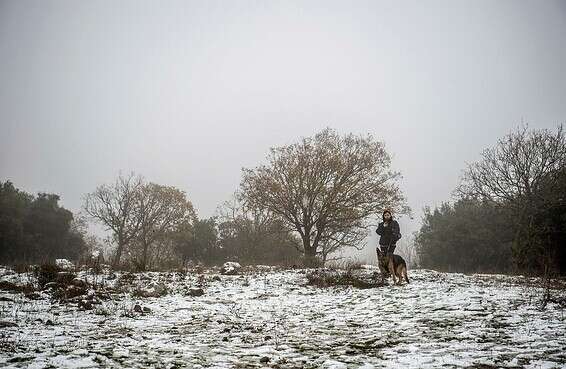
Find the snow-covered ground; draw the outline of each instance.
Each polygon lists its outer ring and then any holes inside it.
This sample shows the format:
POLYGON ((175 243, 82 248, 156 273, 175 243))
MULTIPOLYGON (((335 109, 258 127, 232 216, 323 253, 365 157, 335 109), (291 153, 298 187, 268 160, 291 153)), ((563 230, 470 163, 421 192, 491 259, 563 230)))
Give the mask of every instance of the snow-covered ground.
MULTIPOLYGON (((537 303, 542 291, 516 283, 516 277, 438 273, 430 270, 409 270, 410 284, 369 289, 346 287, 320 288, 306 285, 305 270, 276 271, 265 268, 250 274, 229 276, 214 274, 149 273, 132 275, 129 281, 133 291, 166 286, 168 293, 161 297, 136 297, 118 284, 121 278, 104 281, 106 286, 120 292, 89 310, 80 310, 76 304, 52 301, 49 294, 42 292, 30 299, 19 293, 0 292, 0 367, 54 368, 65 367, 100 367, 277 368, 566 368, 566 322, 563 308, 550 302, 543 311, 537 303), (195 287, 202 287, 203 296, 192 296, 195 287)), ((30 275, 9 273, 0 270, 0 280, 23 283, 30 275)))

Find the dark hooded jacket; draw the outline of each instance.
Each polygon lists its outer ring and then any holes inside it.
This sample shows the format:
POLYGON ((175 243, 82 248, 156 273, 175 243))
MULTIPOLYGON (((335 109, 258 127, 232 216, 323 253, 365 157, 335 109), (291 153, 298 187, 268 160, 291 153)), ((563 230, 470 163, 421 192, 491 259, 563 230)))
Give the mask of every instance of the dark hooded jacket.
POLYGON ((378 228, 377 226, 376 232, 380 237, 379 241, 379 245, 384 246, 395 245, 397 241, 401 238, 400 228, 398 222, 392 218, 387 222, 383 221, 379 223, 378 228))

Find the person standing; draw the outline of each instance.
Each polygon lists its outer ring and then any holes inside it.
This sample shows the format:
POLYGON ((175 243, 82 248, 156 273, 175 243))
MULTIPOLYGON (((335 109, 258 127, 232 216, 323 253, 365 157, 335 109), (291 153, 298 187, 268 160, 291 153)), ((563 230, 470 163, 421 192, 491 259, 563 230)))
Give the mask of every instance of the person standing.
POLYGON ((382 215, 382 222, 380 222, 375 232, 380 236, 379 243, 382 253, 383 253, 389 256, 393 255, 396 246, 396 242, 401 238, 400 228, 398 223, 392 216, 391 210, 385 209, 382 215))

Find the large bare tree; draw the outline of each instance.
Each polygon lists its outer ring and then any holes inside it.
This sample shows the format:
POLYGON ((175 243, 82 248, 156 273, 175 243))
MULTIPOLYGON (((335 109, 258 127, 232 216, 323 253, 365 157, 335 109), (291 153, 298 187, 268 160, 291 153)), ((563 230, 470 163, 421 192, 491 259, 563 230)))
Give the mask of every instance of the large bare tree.
POLYGON ((317 255, 322 255, 324 250, 336 250, 342 247, 360 247, 368 234, 367 229, 371 224, 371 218, 382 212, 383 208, 390 207, 399 212, 408 212, 403 195, 398 186, 399 173, 391 170, 391 159, 382 142, 374 140, 372 136, 358 136, 351 134, 343 136, 328 128, 311 137, 305 138, 296 143, 285 146, 272 148, 267 158, 268 163, 252 169, 243 169, 243 178, 240 186, 243 199, 253 208, 266 209, 281 218, 289 229, 297 233, 302 241, 301 251, 304 253, 307 263, 312 262, 317 255))
POLYGON ((84 210, 88 215, 104 225, 107 229, 111 231, 117 247, 112 263, 113 267, 119 267, 122 254, 125 248, 134 238, 138 236, 141 224, 141 219, 136 208, 137 200, 141 189, 143 185, 143 178, 132 173, 127 176, 119 175, 114 184, 109 185, 105 184, 97 187, 95 191, 86 195, 84 199, 84 210))

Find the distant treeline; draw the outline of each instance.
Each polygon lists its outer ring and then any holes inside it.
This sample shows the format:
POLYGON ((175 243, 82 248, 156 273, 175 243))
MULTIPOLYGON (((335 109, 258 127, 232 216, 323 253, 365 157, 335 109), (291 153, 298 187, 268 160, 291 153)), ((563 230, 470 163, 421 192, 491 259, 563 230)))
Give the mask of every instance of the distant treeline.
POLYGON ((271 148, 264 163, 254 168, 243 170, 241 183, 232 200, 222 205, 216 217, 200 220, 185 193, 177 188, 149 182, 136 174, 120 175, 113 183, 99 185, 93 192, 86 194, 83 209, 89 219, 103 226, 108 232, 109 238, 101 242, 88 235, 83 222, 73 221, 73 214, 57 205, 58 196, 41 194, 36 198, 17 190, 8 182, 4 184, 0 200, 2 254, 0 263, 29 262, 60 257, 79 259, 98 249, 104 251, 106 261, 116 268, 127 267, 139 270, 176 267, 190 263, 216 264, 229 260, 251 263, 316 265, 327 261, 330 255, 346 247, 362 248, 370 227, 378 220, 383 209, 389 207, 402 214, 410 211, 399 185, 400 173, 391 170, 391 159, 383 142, 377 141, 370 135, 339 134, 328 127, 311 137, 305 137, 292 144, 271 148))
MULTIPOLYGON (((149 182, 136 174, 120 175, 113 183, 99 185, 94 191, 85 195, 83 209, 87 217, 77 216, 58 205, 58 195, 41 193, 34 196, 19 190, 10 182, 0 183, 0 264, 28 263, 63 258, 79 260, 100 249, 111 266, 142 270, 176 268, 191 263, 219 264, 229 260, 249 264, 298 264, 315 265, 326 262, 330 255, 346 247, 363 248, 371 226, 377 222, 384 208, 392 208, 398 215, 410 212, 399 186, 400 173, 391 169, 391 159, 382 142, 374 140, 372 136, 340 135, 329 128, 309 137, 304 138, 292 144, 271 149, 264 164, 243 171, 241 183, 233 198, 220 207, 217 216, 206 219, 199 218, 185 193, 177 188, 149 182), (109 237, 102 242, 86 232, 86 217, 107 228, 109 237)), ((425 209, 422 227, 416 234, 414 247, 421 267, 463 272, 530 272, 547 275, 566 274, 566 139, 561 125, 556 132, 522 127, 502 138, 495 147, 485 150, 480 161, 469 165, 455 193, 458 199, 452 204, 446 203, 433 210, 425 209)))
POLYGON ((440 270, 464 272, 510 272, 531 273, 547 275, 566 274, 566 141, 562 125, 556 132, 545 130, 530 130, 526 127, 522 127, 499 140, 498 145, 483 152, 481 160, 468 166, 460 184, 455 193, 459 199, 453 204, 446 203, 433 210, 425 209, 422 227, 414 238, 421 266, 440 270))
MULTIPOLYGON (((292 237, 279 223, 259 214, 251 214, 236 207, 238 201, 224 205, 225 214, 207 219, 198 219, 181 191, 174 188, 145 183, 137 176, 124 177, 120 176, 114 187, 101 187, 92 196, 107 188, 115 196, 118 188, 128 187, 134 192, 130 203, 102 203, 103 208, 110 211, 105 219, 116 222, 109 225, 109 229, 121 229, 129 238, 118 266, 135 270, 177 268, 189 263, 220 264, 228 260, 235 260, 244 263, 280 264, 284 263, 293 264, 299 259, 298 240, 292 237), (111 216, 111 209, 131 209, 132 214, 122 218, 111 216), (171 201, 176 195, 178 202, 171 201)), ((57 258, 65 258, 75 261, 86 261, 95 250, 107 255, 106 262, 111 263, 115 260, 116 248, 112 238, 109 243, 109 248, 86 231, 86 226, 82 218, 74 219, 72 212, 60 206, 58 195, 41 193, 34 196, 18 189, 10 182, 0 183, 0 264, 16 264, 53 262, 57 258)))

